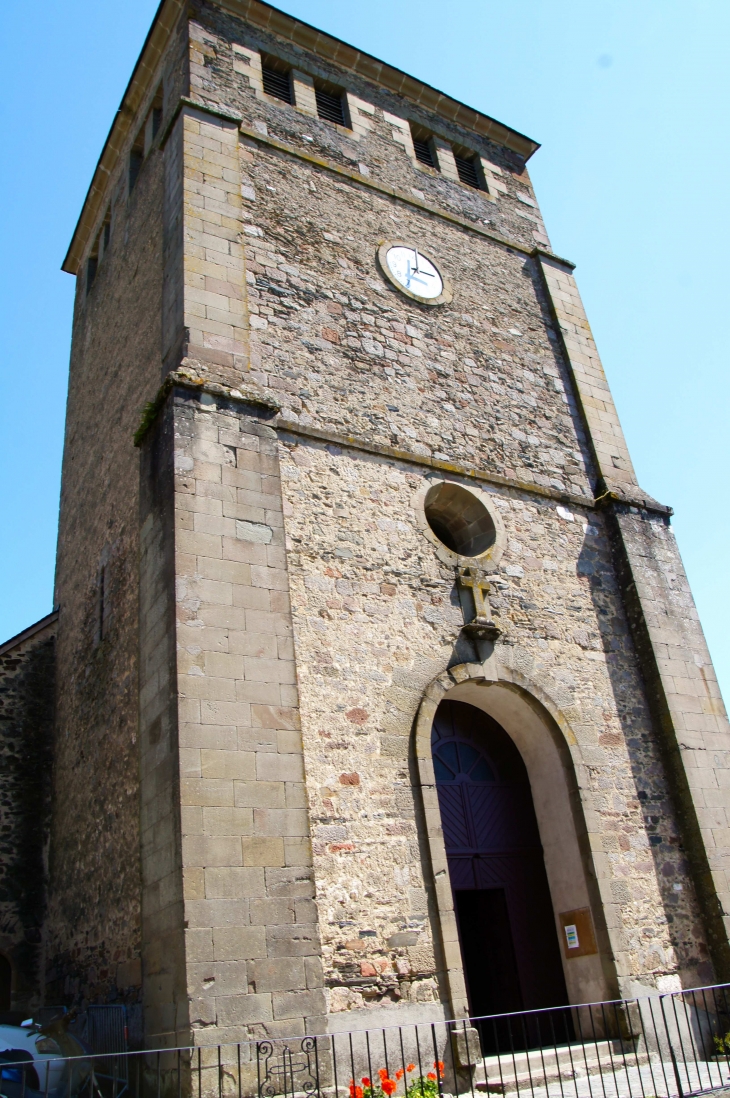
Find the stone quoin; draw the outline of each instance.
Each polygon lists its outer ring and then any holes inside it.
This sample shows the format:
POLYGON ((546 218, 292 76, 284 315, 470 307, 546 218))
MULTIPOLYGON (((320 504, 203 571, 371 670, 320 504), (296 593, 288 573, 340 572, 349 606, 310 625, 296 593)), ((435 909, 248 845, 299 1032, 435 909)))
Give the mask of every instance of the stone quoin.
POLYGON ((163 0, 106 141, 63 267, 76 281, 55 594, 57 613, 0 648, 1 755, 0 812, 9 859, 0 874, 0 953, 10 965, 9 1005, 127 1003, 133 1042, 156 1048, 464 1017, 482 1004, 546 1006, 660 992, 730 979, 728 889, 730 734, 720 694, 670 524, 671 511, 640 489, 569 263, 553 253, 526 169, 535 141, 258 0, 163 0), (32 896, 20 887, 19 850, 34 868, 32 896), (487 965, 495 952, 511 956, 512 976, 487 965))

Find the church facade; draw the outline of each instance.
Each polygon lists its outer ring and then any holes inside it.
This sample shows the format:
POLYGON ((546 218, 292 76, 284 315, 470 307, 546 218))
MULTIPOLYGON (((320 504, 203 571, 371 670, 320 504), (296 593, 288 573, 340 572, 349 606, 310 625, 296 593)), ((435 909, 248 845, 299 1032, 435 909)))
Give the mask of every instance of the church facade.
POLYGON ((127 1002, 149 1047, 342 1030, 648 994, 730 979, 728 882, 730 737, 724 708, 665 507, 639 487, 569 262, 553 253, 526 169, 536 143, 397 70, 256 0, 163 0, 102 153, 63 268, 77 278, 56 580, 53 782, 45 802, 45 891, 34 954, 17 961, 12 930, 0 945, 18 975, 14 1003, 127 1002))

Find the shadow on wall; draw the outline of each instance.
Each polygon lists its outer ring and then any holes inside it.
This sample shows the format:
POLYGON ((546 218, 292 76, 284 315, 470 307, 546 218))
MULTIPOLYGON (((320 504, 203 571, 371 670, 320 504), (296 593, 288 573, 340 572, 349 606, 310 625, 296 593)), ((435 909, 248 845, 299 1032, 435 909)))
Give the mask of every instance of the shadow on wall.
MULTIPOLYGON (((0 793, 2 797, 2 833, 0 837, 0 931, 5 951, 12 959, 15 977, 15 993, 18 1009, 25 1009, 40 993, 40 943, 46 908, 46 872, 45 855, 50 811, 55 683, 55 641, 51 637, 23 650, 12 650, 5 653, 0 670, 4 671, 2 715, 0 722, 0 793)), ((3 971, 0 967, 0 988, 4 987, 3 971)))
MULTIPOLYGON (((434 870, 422 795, 414 797, 415 827, 419 856, 419 863, 427 897, 427 923, 432 929, 436 970, 433 974, 437 984, 439 1002, 452 1009, 451 994, 447 977, 447 962, 444 952, 441 932, 441 917, 436 890, 433 886, 434 870)), ((447 664, 448 668, 464 663, 478 662, 479 657, 477 645, 460 629, 447 664)), ((413 749, 414 740, 412 732, 409 740, 408 765, 411 790, 421 790, 421 781, 417 757, 413 749)), ((449 593, 449 604, 463 614, 463 608, 458 586, 455 579, 449 593)))
MULTIPOLYGON (((419 973, 419 977, 426 975, 433 977, 436 981, 438 1002, 445 1005, 451 1011, 451 993, 447 977, 447 963, 443 948, 442 937, 438 929, 441 925, 441 918, 436 891, 433 886, 434 872, 423 800, 422 796, 414 796, 415 822, 415 830, 421 874, 425 887, 427 902, 424 924, 430 927, 432 932, 435 967, 435 973, 419 973)), ((415 791, 420 789, 421 781, 415 752, 409 746, 408 763, 410 788, 415 791)), ((408 743, 414 743, 412 734, 408 743)))
POLYGON ((9 961, 4 955, 0 954, 0 1012, 5 1012, 10 1011, 11 1007, 12 989, 12 969, 9 961))
MULTIPOLYGON (((715 975, 709 956, 682 836, 677 825, 677 810, 670 786, 658 731, 652 717, 639 671, 638 659, 625 614, 614 567, 610 559, 586 537, 577 564, 578 578, 589 590, 595 613, 595 618, 573 632, 572 640, 583 649, 603 651, 614 703, 621 723, 621 733, 609 727, 600 708, 600 698, 595 698, 592 717, 599 729, 598 744, 610 751, 624 743, 629 760, 672 944, 687 987, 712 983, 715 975)), ((608 856, 617 859, 645 856, 629 823, 622 827, 621 810, 616 810, 615 846, 608 856)), ((660 969, 662 964, 658 958, 652 967, 660 969)))

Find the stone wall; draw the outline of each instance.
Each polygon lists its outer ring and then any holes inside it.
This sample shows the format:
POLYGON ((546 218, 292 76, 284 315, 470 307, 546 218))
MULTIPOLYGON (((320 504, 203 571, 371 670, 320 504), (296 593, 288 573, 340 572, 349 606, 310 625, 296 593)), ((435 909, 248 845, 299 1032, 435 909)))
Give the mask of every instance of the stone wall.
POLYGON ((10 962, 12 970, 12 1009, 25 1011, 35 1008, 42 1000, 43 925, 46 908, 46 866, 53 744, 56 615, 52 614, 0 647, 0 951, 10 962))
POLYGON ((166 408, 146 437, 140 451, 139 674, 140 834, 141 884, 141 958, 144 976, 142 993, 145 1037, 149 1047, 183 1044, 189 1040, 189 1014, 185 973, 184 918, 182 895, 176 671, 174 540, 174 422, 171 409, 166 408))
MULTIPOLYGON (((410 765, 410 731, 425 689, 447 665, 465 659, 457 644, 463 620, 452 571, 440 563, 411 502, 430 470, 293 437, 282 446, 282 462, 297 660, 323 950, 331 1010, 361 1009, 368 1004, 439 999, 438 968, 429 904, 432 886, 418 833, 418 800, 410 765)), ((663 986, 662 979, 679 973, 687 986, 710 979, 712 971, 686 856, 637 666, 602 516, 520 493, 492 490, 491 497, 507 529, 507 548, 495 579, 491 605, 503 635, 497 646, 505 665, 518 658, 566 712, 586 763, 588 786, 580 794, 593 816, 595 871, 600 879, 615 965, 622 988, 663 986)))
POLYGON ((59 607, 57 731, 50 855, 46 1002, 65 1004, 125 1000, 130 1006, 133 1038, 140 1038, 140 906, 138 708, 138 631, 139 484, 138 453, 132 441, 146 400, 153 399, 161 380, 161 323, 164 155, 154 147, 145 159, 131 195, 125 159, 109 190, 110 238, 89 291, 85 268, 77 280, 64 453, 55 598, 59 607))
POLYGON ((181 727, 181 800, 189 988, 193 1026, 218 1025, 217 1039, 237 1040, 255 1030, 283 1034, 320 1030, 325 1010, 313 884, 283 530, 282 506, 274 430, 250 419, 251 409, 200 404, 195 398, 182 401, 177 415, 176 546, 179 711, 181 727))
POLYGON ((730 851, 730 821, 727 808, 730 783, 730 736, 726 711, 673 532, 667 520, 625 507, 617 507, 611 526, 620 579, 626 593, 627 607, 667 774, 673 789, 678 821, 696 884, 707 930, 707 939, 718 978, 726 980, 730 974, 730 951, 728 947, 728 855, 730 851))
POLYGON ((501 144, 484 138, 441 115, 317 55, 316 50, 303 48, 263 28, 247 23, 209 3, 200 2, 191 7, 190 93, 201 102, 241 115, 246 127, 266 132, 310 156, 313 152, 372 180, 460 214, 474 223, 531 248, 548 243, 523 157, 501 144), (313 77, 339 87, 346 93, 350 127, 339 127, 318 118, 309 95, 291 107, 262 93, 260 52, 272 55, 293 66, 295 83, 301 72, 305 82, 313 77), (436 133, 445 146, 449 141, 472 149, 483 157, 491 177, 490 190, 476 191, 460 184, 452 161, 438 172, 416 161, 408 120, 436 133))
MULTIPOLYGON (((537 262, 528 255, 535 241, 524 237, 522 189, 533 205, 526 169, 512 154, 501 153, 511 182, 495 198, 438 175, 423 173, 392 134, 396 113, 404 124, 412 107, 374 87, 354 89, 372 104, 368 125, 357 134, 358 156, 373 159, 372 188, 358 184, 346 174, 353 161, 338 156, 334 147, 349 141, 338 128, 306 115, 307 141, 302 137, 303 111, 263 96, 249 70, 258 58, 254 45, 286 56, 286 44, 259 36, 230 17, 205 9, 218 31, 191 25, 191 91, 218 110, 233 111, 254 136, 241 141, 240 163, 234 167, 195 152, 194 125, 229 156, 236 125, 209 118, 188 122, 188 189, 197 195, 190 256, 229 267, 226 277, 213 270, 197 289, 188 274, 188 362, 209 377, 237 386, 242 372, 279 396, 287 417, 306 425, 333 428, 421 454, 473 464, 499 475, 592 498, 588 450, 537 262), (453 307, 436 310, 405 299, 379 274, 374 257, 382 239, 414 239, 459 289, 453 307), (484 218, 469 214, 472 207, 494 219, 517 248, 506 247, 486 234, 484 218), (244 244, 246 283, 238 297, 230 290, 231 270, 239 261, 238 240, 244 244), (201 249, 200 232, 228 240, 229 258, 224 260, 201 249), (427 215, 409 184, 434 184, 428 200, 444 217, 427 215), (248 68, 234 47, 246 40, 248 68), (456 210, 462 218, 458 226, 448 219, 456 210)), ((191 263, 187 269, 201 277, 208 272, 191 263)), ((314 72, 319 62, 311 55, 305 61, 314 72)), ((354 79, 349 73, 339 77, 348 88, 354 79)))
POLYGON ((544 306, 535 261, 388 200, 358 191, 309 166, 294 164, 249 147, 243 153, 248 176, 258 184, 256 204, 248 214, 258 235, 246 237, 253 377, 278 392, 287 416, 305 425, 334 429, 424 455, 476 466, 503 476, 592 498, 584 439, 544 306), (405 299, 380 276, 374 260, 378 242, 387 237, 416 241, 458 288, 455 304, 441 311, 405 299), (348 233, 340 232, 343 204, 348 210, 348 233))

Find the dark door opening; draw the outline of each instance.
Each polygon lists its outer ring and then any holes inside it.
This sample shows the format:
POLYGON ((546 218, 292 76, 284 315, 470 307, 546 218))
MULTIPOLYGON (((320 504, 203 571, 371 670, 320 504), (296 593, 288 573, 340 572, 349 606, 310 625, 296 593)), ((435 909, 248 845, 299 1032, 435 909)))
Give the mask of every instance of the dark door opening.
POLYGON ((10 963, 6 957, 0 954, 0 1011, 9 1012, 11 1008, 12 971, 10 963))
POLYGON ((520 1011, 523 1007, 519 976, 517 969, 505 889, 486 889, 458 890, 454 895, 471 1014, 478 1017, 500 1013, 520 1011), (489 937, 489 946, 485 948, 485 937, 489 937))
MULTIPOLYGON (((553 910, 528 775, 519 751, 501 726, 481 710, 461 702, 441 702, 434 721, 432 739, 434 768, 470 1007, 472 1017, 565 1006, 568 1001, 553 910)), ((526 1030, 523 1037, 512 1036, 513 1047, 529 1047, 534 1041, 526 1030)), ((569 1011, 551 1012, 561 1016, 559 1027, 568 1038, 569 1011)))

